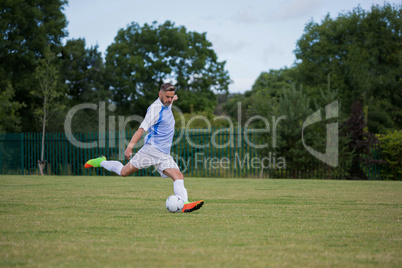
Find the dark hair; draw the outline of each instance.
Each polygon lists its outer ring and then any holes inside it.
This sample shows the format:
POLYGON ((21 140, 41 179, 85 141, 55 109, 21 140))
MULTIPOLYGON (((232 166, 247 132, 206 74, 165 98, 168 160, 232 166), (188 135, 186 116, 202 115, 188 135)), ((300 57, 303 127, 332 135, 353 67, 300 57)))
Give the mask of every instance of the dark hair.
POLYGON ((176 90, 175 86, 174 86, 170 83, 164 83, 163 85, 162 83, 160 90, 165 92, 168 91, 174 91, 176 90))

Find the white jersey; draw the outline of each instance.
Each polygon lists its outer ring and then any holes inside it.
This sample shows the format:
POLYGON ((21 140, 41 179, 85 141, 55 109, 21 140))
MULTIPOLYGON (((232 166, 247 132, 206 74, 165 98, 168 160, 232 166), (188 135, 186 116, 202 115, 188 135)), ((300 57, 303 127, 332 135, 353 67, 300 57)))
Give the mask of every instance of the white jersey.
POLYGON ((155 102, 148 107, 146 115, 143 121, 139 127, 142 128, 149 133, 145 137, 145 144, 149 144, 151 145, 163 153, 170 154, 174 133, 175 122, 172 111, 172 105, 168 106, 164 106, 159 97, 155 102))

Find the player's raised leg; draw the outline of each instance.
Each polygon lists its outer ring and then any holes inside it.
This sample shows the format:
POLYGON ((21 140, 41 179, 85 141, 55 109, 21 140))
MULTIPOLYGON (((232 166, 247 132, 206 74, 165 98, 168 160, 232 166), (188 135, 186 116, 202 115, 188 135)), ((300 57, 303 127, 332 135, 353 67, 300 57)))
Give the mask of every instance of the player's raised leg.
POLYGON ((121 169, 121 173, 120 175, 124 177, 128 176, 138 171, 139 169, 134 166, 131 162, 129 162, 121 169))
POLYGON ((204 200, 194 201, 196 202, 189 202, 186 188, 184 186, 184 177, 180 170, 175 168, 168 168, 163 171, 164 174, 172 178, 173 180, 173 186, 175 195, 177 195, 182 198, 185 202, 185 204, 182 210, 184 212, 192 212, 199 209, 203 206, 204 202, 204 200))
POLYGON ((109 171, 113 172, 120 176, 124 177, 132 174, 139 170, 129 162, 124 166, 121 162, 117 161, 107 161, 105 156, 102 156, 97 158, 88 160, 85 165, 85 168, 100 167, 102 167, 109 171))
POLYGON ((88 160, 85 164, 84 167, 86 168, 97 167, 101 167, 100 163, 101 164, 104 161, 106 161, 106 157, 104 156, 100 156, 100 157, 93 159, 88 160))

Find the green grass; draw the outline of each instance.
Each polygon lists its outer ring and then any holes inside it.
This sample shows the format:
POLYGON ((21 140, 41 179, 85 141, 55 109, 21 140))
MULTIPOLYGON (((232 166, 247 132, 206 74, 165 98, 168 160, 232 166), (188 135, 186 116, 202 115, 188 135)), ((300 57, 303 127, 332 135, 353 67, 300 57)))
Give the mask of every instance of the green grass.
POLYGON ((20 266, 35 267, 244 267, 321 267, 325 266, 344 267, 402 267, 402 230, 401 226, 402 206, 402 182, 363 182, 315 180, 299 180, 186 178, 185 183, 192 200, 203 199, 207 202, 201 210, 187 214, 182 213, 170 214, 165 207, 165 200, 173 191, 171 179, 135 177, 124 178, 114 177, 31 176, 0 176, 0 267, 20 266))

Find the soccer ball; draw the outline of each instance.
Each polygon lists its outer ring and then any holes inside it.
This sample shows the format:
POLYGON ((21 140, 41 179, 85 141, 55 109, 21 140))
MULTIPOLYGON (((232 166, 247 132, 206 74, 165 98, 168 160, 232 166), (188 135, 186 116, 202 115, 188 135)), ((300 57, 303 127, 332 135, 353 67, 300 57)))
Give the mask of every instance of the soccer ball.
POLYGON ((168 197, 166 201, 166 207, 168 211, 174 213, 178 212, 182 210, 184 206, 184 200, 179 197, 180 196, 174 195, 172 195, 168 197))

